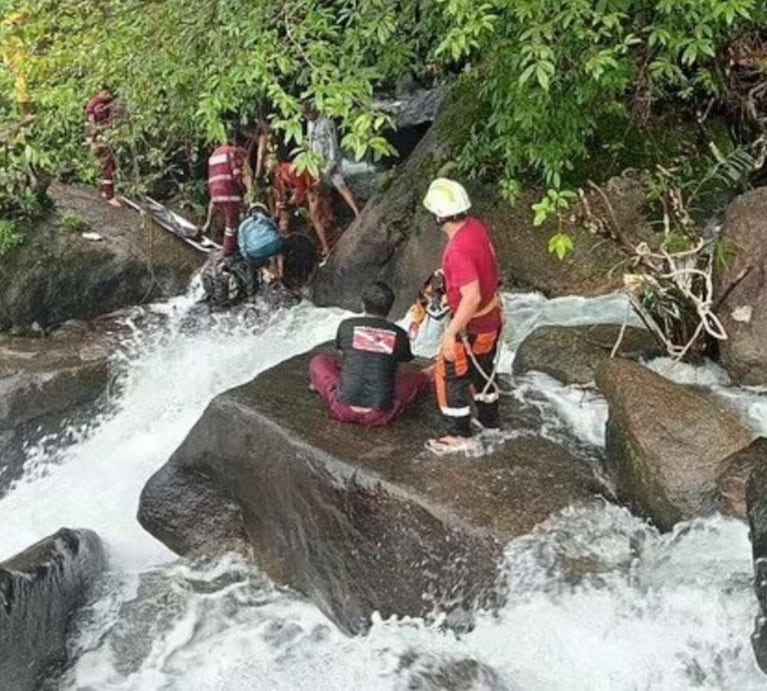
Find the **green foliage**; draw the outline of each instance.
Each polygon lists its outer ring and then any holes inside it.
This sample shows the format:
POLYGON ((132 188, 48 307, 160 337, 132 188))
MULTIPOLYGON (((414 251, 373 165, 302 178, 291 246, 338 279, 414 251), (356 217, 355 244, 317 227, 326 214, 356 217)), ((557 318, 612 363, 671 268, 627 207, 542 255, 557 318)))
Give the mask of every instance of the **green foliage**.
MULTIPOLYGON (((40 179, 52 175, 84 180, 97 179, 96 165, 84 141, 83 107, 103 82, 117 88, 122 108, 108 139, 119 160, 123 189, 145 188, 170 179, 182 188, 200 176, 209 147, 228 139, 232 123, 249 132, 258 119, 270 115, 273 126, 298 154, 297 165, 317 173, 318 161, 304 150, 302 100, 312 97, 322 112, 340 121, 344 146, 357 157, 390 153, 384 135, 390 119, 374 107, 373 92, 392 89, 401 78, 414 76, 427 85, 461 70, 473 73, 479 86, 467 98, 475 99, 480 113, 458 161, 461 174, 497 181, 506 199, 516 200, 523 182, 552 190, 534 209, 536 225, 553 218, 560 223, 570 201, 580 162, 604 155, 618 159, 628 145, 627 132, 639 132, 656 114, 674 112, 689 120, 702 104, 727 98, 726 55, 731 42, 766 25, 767 5, 759 0, 378 0, 214 0, 205 3, 171 0, 148 4, 143 0, 10 0, 8 10, 25 9, 23 22, 0 29, 0 42, 15 41, 29 48, 22 67, 37 120, 0 153, 0 209, 27 213, 39 202, 40 179)), ((0 70, 0 94, 13 94, 14 74, 0 70)), ((15 119, 14 105, 0 97, 0 123, 15 119)), ((570 247, 560 238, 549 243, 555 254, 566 254, 570 247)), ((743 162, 732 159, 727 170, 732 182, 743 162)))
POLYGON ((69 209, 65 209, 61 213, 59 218, 62 226, 69 232, 78 233, 88 230, 88 225, 84 218, 77 213, 69 209))
POLYGON ((23 235, 19 232, 13 221, 5 219, 0 219, 0 257, 6 254, 23 243, 24 239, 23 235))
MULTIPOLYGON (((105 82, 117 89, 122 106, 118 124, 109 132, 109 142, 119 159, 123 186, 146 187, 161 179, 185 180, 196 175, 211 146, 230 140, 229 128, 236 123, 247 134, 258 119, 271 114, 273 126, 291 146, 303 146, 302 100, 313 97, 322 112, 343 122, 342 144, 358 158, 370 153, 375 158, 392 152, 381 132, 391 124, 388 117, 373 108, 373 89, 390 88, 407 73, 433 74, 435 67, 429 59, 443 33, 444 19, 435 0, 259 0, 199 3, 171 0, 149 5, 143 0, 17 0, 10 7, 26 9, 27 17, 20 27, 5 30, 5 36, 21 37, 31 51, 24 67, 33 106, 39 116, 34 127, 34 146, 51 157, 51 170, 70 177, 95 180, 97 168, 84 143, 83 109, 88 98, 105 82)), ((303 157, 300 165, 312 168, 311 157, 303 157)), ((3 85, 12 90, 12 79, 7 74, 3 85)))
POLYGON ((574 248, 574 244, 570 235, 559 232, 550 237, 548 244, 548 251, 556 256, 560 260, 564 259, 574 248))
POLYGON ((455 25, 440 46, 440 52, 463 58, 481 55, 488 64, 480 96, 490 104, 491 118, 476 128, 463 158, 471 172, 496 174, 508 181, 530 176, 555 190, 564 183, 576 160, 592 157, 595 145, 614 150, 622 145, 619 136, 601 142, 597 137, 598 124, 608 116, 618 123, 617 132, 641 125, 656 107, 693 107, 703 99, 723 95, 720 65, 714 57, 724 55, 729 42, 741 32, 761 27, 767 19, 767 5, 752 0, 503 0, 476 4, 470 0, 442 0, 443 9, 455 25))
POLYGON ((670 253, 683 252, 691 249, 694 245, 692 238, 690 236, 677 232, 672 232, 666 235, 661 244, 661 246, 666 252, 670 253))
POLYGON ((733 241, 726 238, 719 238, 714 248, 714 264, 718 270, 723 272, 729 269, 737 256, 737 247, 733 241))
POLYGON ((49 159, 45 153, 36 147, 30 137, 31 121, 4 121, 0 120, 0 213, 11 216, 27 215, 32 216, 42 209, 49 159))
POLYGON ((562 214, 569 209, 571 202, 577 198, 577 194, 570 190, 560 190, 550 189, 540 201, 532 205, 532 209, 535 214, 533 222, 534 226, 541 226, 548 218, 555 217, 561 218, 562 214))

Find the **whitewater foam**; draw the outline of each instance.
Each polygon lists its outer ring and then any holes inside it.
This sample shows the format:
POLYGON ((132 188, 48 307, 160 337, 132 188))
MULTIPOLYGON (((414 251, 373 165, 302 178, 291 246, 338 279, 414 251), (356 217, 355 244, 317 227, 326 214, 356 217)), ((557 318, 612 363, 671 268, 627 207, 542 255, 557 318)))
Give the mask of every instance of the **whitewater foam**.
MULTIPOLYGON (((602 502, 569 509, 507 547, 504 564, 507 602, 499 611, 478 613, 473 631, 457 635, 437 622, 375 617, 367 635, 348 638, 304 598, 273 585, 254 568, 232 555, 210 562, 181 561, 141 529, 134 518, 142 485, 171 455, 214 395, 250 379, 259 371, 332 336, 345 313, 303 305, 265 318, 241 313, 198 322, 189 319, 189 298, 131 313, 128 338, 114 358, 121 369, 119 397, 111 411, 88 425, 79 443, 56 454, 31 454, 23 480, 1 500, 0 554, 8 556, 64 525, 96 529, 110 550, 111 572, 100 582, 98 596, 80 616, 72 643, 76 661, 61 683, 62 690, 168 691, 282 689, 495 689, 551 691, 719 688, 746 690, 765 688, 748 643, 755 603, 751 587, 750 547, 745 525, 719 517, 680 526, 664 536, 625 510, 602 502)), ((518 379, 516 395, 540 408, 545 434, 564 442, 575 439, 600 451, 606 414, 604 400, 592 391, 563 386, 534 372, 518 379)), ((623 298, 545 300, 533 294, 505 300, 512 331, 499 367, 509 373, 514 350, 525 334, 542 323, 620 323, 628 317, 623 298)), ((759 393, 729 390, 733 397, 757 406, 759 393)))

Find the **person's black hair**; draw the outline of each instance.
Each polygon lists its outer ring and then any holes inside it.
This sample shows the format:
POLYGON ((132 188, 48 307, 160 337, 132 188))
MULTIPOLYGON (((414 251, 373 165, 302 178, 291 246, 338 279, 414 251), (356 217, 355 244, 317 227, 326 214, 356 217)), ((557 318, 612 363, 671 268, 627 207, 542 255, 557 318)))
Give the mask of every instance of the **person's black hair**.
POLYGON ((395 301, 394 292, 388 284, 382 281, 377 281, 366 286, 362 293, 362 301, 363 307, 366 313, 376 316, 387 317, 395 301))
POLYGON ((442 218, 442 217, 436 219, 439 225, 450 222, 458 222, 466 220, 468 217, 468 212, 463 212, 447 217, 442 218))

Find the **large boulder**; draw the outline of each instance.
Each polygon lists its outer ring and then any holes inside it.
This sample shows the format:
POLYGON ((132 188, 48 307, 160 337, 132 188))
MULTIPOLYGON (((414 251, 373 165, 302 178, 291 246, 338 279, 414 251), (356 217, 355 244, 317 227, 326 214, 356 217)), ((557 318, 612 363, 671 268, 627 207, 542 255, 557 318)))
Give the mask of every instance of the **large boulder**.
POLYGON ((754 586, 759 605, 759 614, 756 619, 755 631, 752 637, 752 643, 757 662, 762 670, 767 674, 767 462, 755 466, 748 481, 746 494, 748 518, 750 528, 755 574, 754 586))
POLYGON ((112 345, 112 332, 117 328, 112 320, 99 320, 92 323, 71 324, 43 338, 25 338, 0 335, 0 497, 11 481, 18 477, 24 457, 24 446, 56 429, 60 421, 88 411, 93 413, 95 403, 107 388, 110 378, 108 361, 112 345))
POLYGON ((719 303, 718 315, 728 335, 728 340, 720 342, 721 359, 734 381, 744 384, 767 384, 767 291, 764 286, 767 273, 767 187, 762 187, 748 192, 736 198, 727 209, 722 230, 723 246, 729 259, 724 270, 717 264, 716 287, 716 298, 719 303))
POLYGON ((539 424, 528 421, 528 411, 506 412, 505 425, 519 434, 492 452, 477 458, 433 456, 424 450, 424 441, 441 430, 435 404, 428 397, 389 428, 367 429, 334 421, 307 385, 308 354, 301 355, 259 375, 251 382, 216 397, 168 463, 149 480, 140 497, 139 519, 143 526, 177 553, 214 553, 246 541, 259 565, 277 582, 287 584, 304 593, 348 631, 364 629, 372 613, 423 616, 437 606, 449 610, 488 601, 494 591, 498 563, 506 542, 527 532, 548 516, 601 490, 588 464, 572 457, 564 448, 534 435, 539 424))
MULTIPOLYGON (((455 162, 468 142, 472 128, 486 117, 477 94, 481 77, 467 74, 446 98, 433 125, 401 167, 392 173, 391 183, 369 200, 358 219, 345 230, 328 265, 319 271, 313 283, 313 298, 321 305, 334 304, 356 310, 361 288, 366 282, 379 278, 391 282, 398 297, 395 309, 401 312, 414 300, 419 286, 439 264, 444 238, 421 203, 431 179, 440 174, 456 175, 455 162)), ((567 218, 564 227, 575 236, 575 251, 564 262, 557 259, 547 251, 547 240, 553 231, 553 226, 535 227, 530 206, 541 197, 541 191, 525 190, 513 206, 503 200, 497 186, 467 183, 475 212, 490 224, 507 285, 519 285, 540 290, 550 295, 577 294, 597 294, 615 287, 621 276, 607 277, 608 271, 622 259, 611 243, 601 242, 567 218)), ((645 199, 641 184, 626 178, 607 186, 617 224, 631 237, 644 225, 643 210, 645 199)), ((596 209, 601 201, 594 199, 591 206, 596 209)))
POLYGON ((767 438, 759 437, 747 447, 738 451, 723 461, 717 480, 722 512, 746 521, 747 515, 747 488, 751 475, 761 466, 767 466, 767 438))
POLYGON ((185 291, 191 278, 203 263, 203 255, 127 208, 116 209, 104 203, 95 189, 55 185, 49 191, 56 205, 56 211, 26 231, 24 244, 3 256, 0 262, 0 330, 12 329, 25 331, 34 325, 47 329, 70 319, 87 319, 126 306, 179 294, 185 291), (82 238, 82 231, 95 232, 103 238, 100 242, 82 238))
POLYGON ((593 381, 599 365, 609 358, 620 340, 616 355, 624 358, 635 359, 660 356, 664 352, 652 335, 647 330, 633 327, 626 327, 623 334, 619 325, 592 325, 588 326, 546 326, 537 328, 526 337, 516 351, 513 364, 513 374, 522 374, 530 370, 540 371, 566 384, 587 384, 593 381))
POLYGON ((67 661, 66 639, 71 618, 86 599, 90 585, 106 564, 104 549, 97 535, 91 531, 62 529, 53 535, 35 544, 23 552, 0 564, 0 688, 15 691, 35 691, 41 687, 42 682, 67 661))
POLYGON ((680 386, 640 365, 626 360, 613 359, 606 362, 598 369, 596 383, 607 400, 609 408, 606 451, 615 476, 618 495, 665 530, 669 530, 677 523, 720 509, 717 480, 730 456, 750 444, 755 436, 721 400, 707 393, 680 386))

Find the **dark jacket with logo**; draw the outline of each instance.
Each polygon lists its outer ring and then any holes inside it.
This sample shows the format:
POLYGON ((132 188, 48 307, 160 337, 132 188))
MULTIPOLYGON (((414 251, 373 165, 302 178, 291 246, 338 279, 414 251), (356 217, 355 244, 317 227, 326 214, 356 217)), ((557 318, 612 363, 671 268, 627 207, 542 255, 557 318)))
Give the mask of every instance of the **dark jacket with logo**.
POLYGON ((383 317, 363 316, 345 320, 339 326, 336 337, 336 346, 342 353, 342 371, 339 392, 339 400, 346 405, 383 410, 388 410, 393 406, 396 371, 398 363, 412 360, 413 356, 407 335, 403 329, 383 317))

